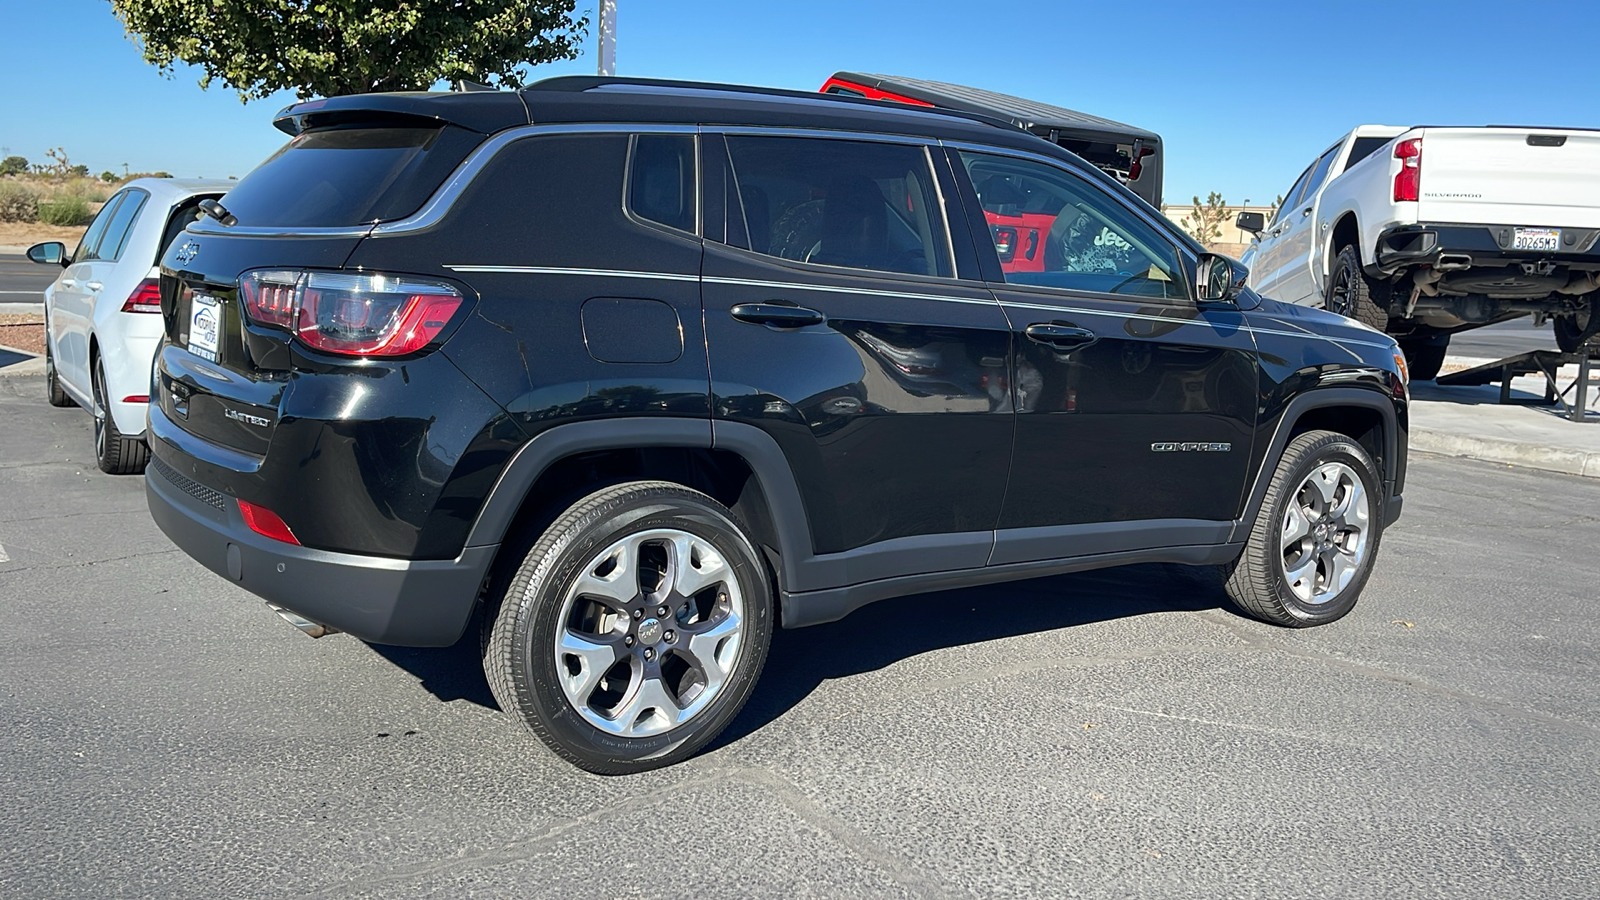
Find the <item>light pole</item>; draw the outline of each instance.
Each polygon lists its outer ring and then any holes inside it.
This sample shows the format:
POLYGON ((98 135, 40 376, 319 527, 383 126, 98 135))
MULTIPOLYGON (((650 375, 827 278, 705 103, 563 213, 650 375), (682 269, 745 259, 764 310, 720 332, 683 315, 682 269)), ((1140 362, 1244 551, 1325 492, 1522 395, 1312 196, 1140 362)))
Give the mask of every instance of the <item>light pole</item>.
POLYGON ((603 76, 615 76, 616 4, 616 0, 602 0, 600 10, 598 75, 603 76))

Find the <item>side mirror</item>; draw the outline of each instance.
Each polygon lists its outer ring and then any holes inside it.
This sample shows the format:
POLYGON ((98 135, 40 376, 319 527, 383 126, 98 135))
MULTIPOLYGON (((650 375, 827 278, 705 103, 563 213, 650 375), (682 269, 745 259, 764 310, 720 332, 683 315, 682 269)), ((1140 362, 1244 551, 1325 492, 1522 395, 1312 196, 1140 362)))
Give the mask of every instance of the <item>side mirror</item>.
POLYGON ((1265 229, 1265 216, 1259 212, 1239 212, 1234 223, 1243 231, 1254 234, 1258 234, 1265 229))
POLYGON ((69 264, 71 260, 66 257, 65 246, 60 242, 46 242, 31 246, 26 252, 27 257, 35 263, 65 266, 69 264))
POLYGON ((1196 272, 1196 302, 1210 304, 1233 302, 1244 288, 1250 271, 1242 264, 1228 257, 1217 254, 1206 253, 1199 255, 1196 272))

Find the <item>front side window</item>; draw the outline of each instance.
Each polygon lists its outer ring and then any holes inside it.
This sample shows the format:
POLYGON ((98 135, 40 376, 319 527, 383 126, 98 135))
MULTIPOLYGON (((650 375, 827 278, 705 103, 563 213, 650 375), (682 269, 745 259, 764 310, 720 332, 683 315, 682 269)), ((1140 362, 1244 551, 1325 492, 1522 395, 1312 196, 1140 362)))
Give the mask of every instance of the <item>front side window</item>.
POLYGON ((1108 194, 1068 171, 1039 162, 998 155, 962 152, 961 157, 980 201, 996 254, 1007 283, 1178 300, 1187 297, 1175 244, 1108 194))
POLYGON ((691 233, 696 230, 695 187, 695 138, 690 135, 653 135, 647 134, 634 137, 629 176, 628 199, 630 211, 644 219, 691 233))
POLYGON ((114 216, 119 205, 129 192, 124 190, 110 198, 103 206, 84 234, 72 256, 73 262, 81 262, 97 258, 95 252, 103 237, 110 221, 114 216))
POLYGON ((1299 177, 1282 199, 1272 218, 1273 223, 1277 222, 1289 211, 1298 208, 1298 202, 1312 173, 1312 168, 1308 167, 1299 177))
POLYGON ((822 138, 728 136, 727 141, 739 203, 729 205, 742 212, 749 249, 786 260, 902 274, 950 276, 953 272, 948 236, 927 151, 919 145, 822 138))
POLYGON ((119 260, 126 246, 134 224, 149 197, 147 192, 131 189, 110 220, 103 237, 92 255, 96 258, 112 261, 119 260))
POLYGON ((1310 202, 1313 197, 1323 184, 1334 160, 1342 147, 1336 146, 1323 155, 1315 165, 1306 189, 1300 200, 1302 204, 1310 202))

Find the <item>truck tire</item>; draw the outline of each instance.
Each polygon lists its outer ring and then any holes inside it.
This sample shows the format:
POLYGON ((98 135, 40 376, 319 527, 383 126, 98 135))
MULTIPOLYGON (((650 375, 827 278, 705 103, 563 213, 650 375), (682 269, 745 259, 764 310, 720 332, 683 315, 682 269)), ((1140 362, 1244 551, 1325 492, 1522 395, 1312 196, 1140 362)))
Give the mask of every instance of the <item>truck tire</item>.
POLYGON ((496 700, 557 754, 589 772, 613 776, 669 766, 699 751, 729 724, 748 698, 764 664, 774 625, 772 582, 756 547, 728 509, 700 492, 669 482, 633 481, 595 491, 560 514, 519 563, 500 600, 484 654, 485 673, 496 700))
POLYGON ((1400 346, 1405 356, 1411 380, 1416 381, 1427 381, 1435 379, 1439 373, 1447 354, 1450 336, 1446 335, 1441 338, 1434 338, 1412 341, 1401 341, 1400 346))
POLYGON ((1372 299, 1371 288, 1363 271, 1359 253, 1354 246, 1346 246, 1339 251, 1331 270, 1325 298, 1325 309, 1359 321, 1381 332, 1385 330, 1388 322, 1388 313, 1372 299))
POLYGON ((1382 532, 1382 483, 1367 452, 1347 436, 1330 431, 1310 431, 1292 438, 1279 461, 1242 555, 1225 569, 1227 594, 1242 611, 1265 622, 1290 627, 1306 627, 1330 623, 1344 616, 1354 607, 1372 569, 1382 532))
POLYGON ((1553 332, 1558 348, 1565 353, 1574 353, 1600 330, 1600 294, 1591 294, 1587 296, 1589 306, 1569 316, 1557 316, 1552 319, 1553 332))

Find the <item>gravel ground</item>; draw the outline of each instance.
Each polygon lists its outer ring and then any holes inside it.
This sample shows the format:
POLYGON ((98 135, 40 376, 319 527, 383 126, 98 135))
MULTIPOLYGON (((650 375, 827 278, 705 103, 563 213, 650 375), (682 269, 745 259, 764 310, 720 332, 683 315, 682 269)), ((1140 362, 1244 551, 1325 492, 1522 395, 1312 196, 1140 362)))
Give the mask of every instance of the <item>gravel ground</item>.
POLYGON ((44 348, 43 316, 35 314, 15 314, 11 315, 0 315, 0 345, 35 354, 43 354, 44 348))

